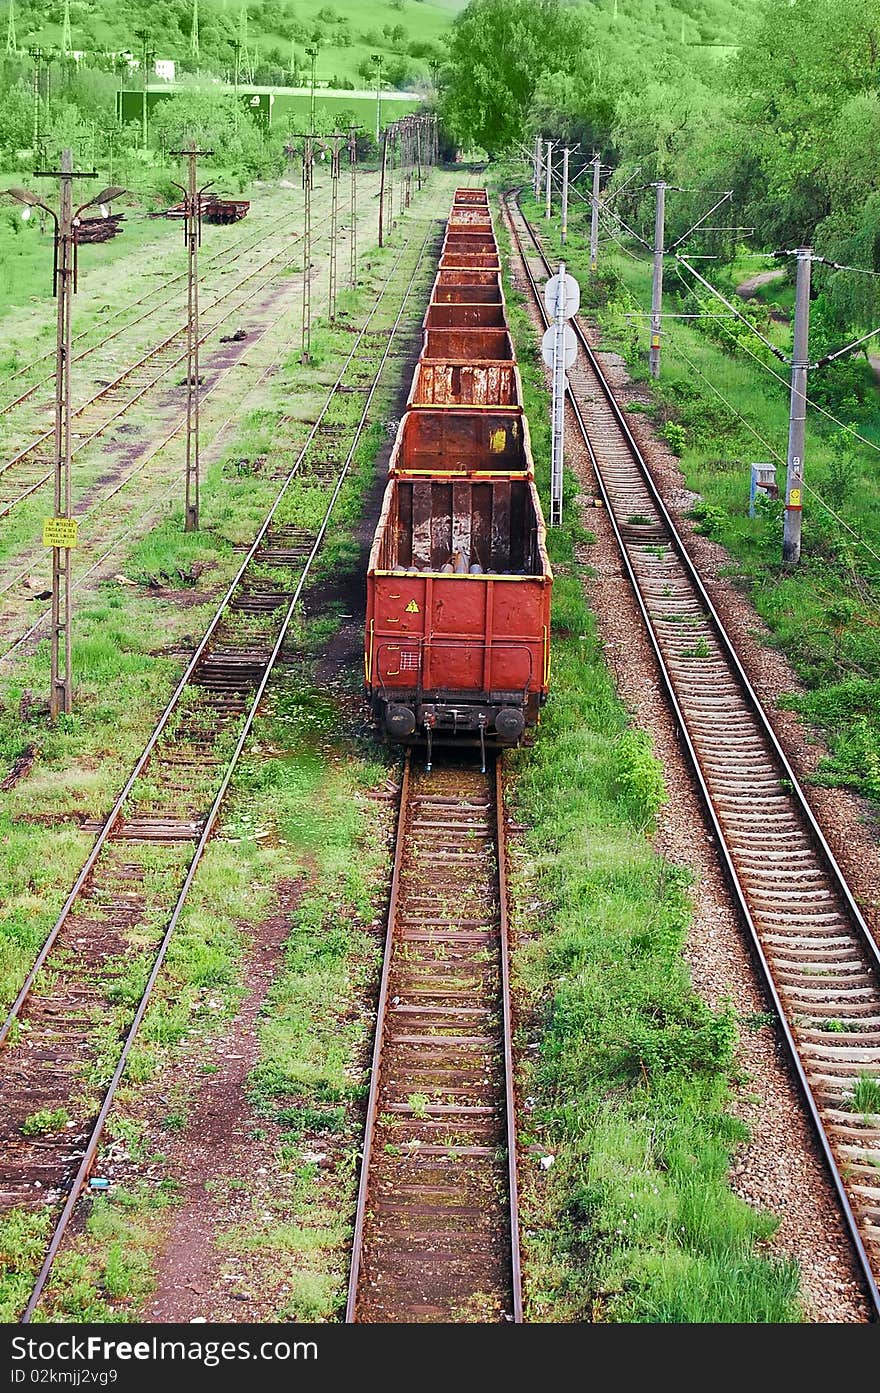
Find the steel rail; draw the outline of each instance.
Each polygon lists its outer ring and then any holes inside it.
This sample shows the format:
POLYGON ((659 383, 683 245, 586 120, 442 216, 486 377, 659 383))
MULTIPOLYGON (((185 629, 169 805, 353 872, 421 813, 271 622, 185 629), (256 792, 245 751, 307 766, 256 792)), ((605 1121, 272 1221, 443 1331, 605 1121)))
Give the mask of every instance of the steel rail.
MULTIPOLYGON (((300 579, 290 600, 281 627, 210 810, 152 968, 71 1189, 20 1321, 28 1324, 38 1304, 84 1184, 87 1180, 115 1094, 199 865, 215 825, 230 782, 246 742, 327 526, 362 436, 371 403, 376 391, 432 233, 429 225, 374 377, 334 490, 326 508, 316 541, 304 563, 300 579)), ((139 761, 137 771, 141 770, 186 682, 217 623, 232 592, 253 557, 328 408, 375 315, 411 240, 406 241, 333 386, 298 458, 216 615, 139 761)), ((100 849, 106 842, 125 795, 134 782, 135 774, 128 782, 96 843, 86 868, 78 878, 76 888, 83 885, 100 849)), ((26 995, 24 987, 0 1033, 0 1044, 5 1039, 26 995)), ((51 935, 53 943, 64 921, 61 916, 51 935)), ((65 916, 75 897, 72 892, 61 915, 65 916)), ((28 992, 35 973, 33 969, 28 980, 28 992)), ((44 963, 47 950, 45 945, 40 957, 44 963)))
MULTIPOLYGON (((666 661, 637 577, 576 396, 569 385, 566 393, 591 461, 627 575, 630 581, 701 797, 714 832, 739 909, 748 930, 753 952, 785 1041, 787 1053, 830 1176, 865 1285, 875 1321, 880 1318, 880 1289, 846 1190, 844 1180, 812 1090, 749 904, 748 892, 738 872, 666 661)), ((880 972, 880 950, 871 933, 817 821, 801 785, 740 662, 733 645, 676 528, 577 318, 571 322, 600 388, 665 527, 676 554, 698 596, 749 709, 790 785, 789 793, 807 824, 824 869, 850 916, 859 941, 875 971, 880 972)), ((511 212, 512 201, 549 276, 553 272, 536 233, 518 205, 518 199, 507 199, 508 220, 541 317, 548 323, 545 307, 511 212)))
POLYGON ((518 1192, 516 1120, 510 981, 506 829, 502 772, 502 760, 500 756, 495 759, 496 823, 500 917, 500 954, 501 964, 506 1120, 513 1304, 514 1323, 523 1323, 523 1311, 518 1192))
POLYGON ((380 1069, 389 980, 393 953, 393 926, 396 914, 404 841, 404 830, 411 773, 411 751, 407 749, 404 761, 398 811, 394 858, 387 916, 387 928, 381 979, 376 1011, 376 1027, 371 1062, 370 1081, 352 1248, 352 1254, 345 1319, 347 1323, 354 1323, 362 1253, 363 1234, 368 1194, 368 1180, 372 1156, 372 1148, 378 1105, 380 1069))

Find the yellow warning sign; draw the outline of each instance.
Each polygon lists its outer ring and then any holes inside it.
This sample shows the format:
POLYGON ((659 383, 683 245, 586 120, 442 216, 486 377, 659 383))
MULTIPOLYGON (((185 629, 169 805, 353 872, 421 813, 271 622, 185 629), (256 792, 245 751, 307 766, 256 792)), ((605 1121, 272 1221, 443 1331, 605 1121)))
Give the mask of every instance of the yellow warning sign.
POLYGON ((490 452, 495 454, 504 452, 506 442, 506 431, 504 427, 501 427, 496 430, 491 432, 489 438, 490 452))
POLYGON ((412 599, 406 607, 406 612, 415 614, 420 613, 420 609, 415 599, 412 599))
POLYGON ((801 488, 792 488, 790 491, 788 505, 791 508, 800 508, 802 505, 801 492, 801 488))
POLYGON ((71 518, 44 518, 43 529, 43 545, 47 547, 74 548, 78 545, 78 520, 71 518))

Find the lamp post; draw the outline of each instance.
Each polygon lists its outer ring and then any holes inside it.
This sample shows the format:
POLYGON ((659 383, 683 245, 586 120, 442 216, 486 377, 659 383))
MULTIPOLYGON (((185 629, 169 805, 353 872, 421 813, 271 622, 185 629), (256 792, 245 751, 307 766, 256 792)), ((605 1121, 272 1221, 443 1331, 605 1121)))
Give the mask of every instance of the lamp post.
POLYGON ((381 74, 383 58, 381 54, 372 54, 371 61, 376 68, 376 97, 377 101, 376 118, 376 142, 379 147, 381 119, 381 74))
POLYGON ((24 205, 23 217, 29 217, 32 207, 52 216, 54 223, 53 293, 57 299, 54 454, 54 516, 44 522, 43 543, 52 548, 52 581, 50 715, 52 721, 72 711, 71 630, 71 552, 77 543, 77 524, 72 514, 71 465, 71 407, 70 384, 71 342, 71 298, 77 287, 77 232, 84 209, 100 204, 104 217, 108 215, 107 205, 126 190, 111 185, 73 211, 72 187, 74 178, 95 178, 95 172, 74 172, 71 149, 64 149, 59 170, 35 172, 35 177, 59 177, 59 207, 57 213, 39 194, 15 186, 3 192, 24 205))
POLYGON ((312 133, 315 129, 315 93, 316 71, 316 61, 319 51, 318 44, 314 44, 306 49, 306 54, 311 60, 310 95, 310 115, 309 128, 312 133))

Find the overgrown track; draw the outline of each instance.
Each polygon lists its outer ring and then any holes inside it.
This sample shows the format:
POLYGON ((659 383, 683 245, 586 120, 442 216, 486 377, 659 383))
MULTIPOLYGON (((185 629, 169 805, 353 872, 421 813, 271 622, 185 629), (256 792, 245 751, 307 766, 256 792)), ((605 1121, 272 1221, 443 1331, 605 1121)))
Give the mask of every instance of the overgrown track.
POLYGON ((504 814, 500 760, 484 774, 473 768, 452 767, 416 772, 407 753, 404 769, 346 1317, 351 1323, 522 1320, 508 965, 504 814))
MULTIPOLYGON (((49 936, 0 1031, 0 1096, 3 1120, 0 1136, 0 1209, 65 1201, 23 1319, 31 1318, 81 1190, 89 1179, 107 1114, 235 768, 363 432, 384 365, 395 350, 411 291, 425 274, 423 264, 438 225, 432 220, 425 235, 414 230, 403 246, 299 455, 108 818, 49 936), (284 521, 286 502, 299 483, 310 493, 322 488, 326 500, 320 524, 309 531, 284 521)), ((275 438, 282 459, 285 446, 283 423, 275 438)))
MULTIPOLYGON (((72 455, 73 459, 119 423, 136 405, 149 399, 157 389, 168 384, 169 374, 186 365, 186 322, 181 323, 177 312, 175 326, 119 371, 113 371, 110 380, 72 410, 72 426, 75 437, 72 455)), ((297 254, 302 237, 294 234, 278 249, 260 260, 204 307, 200 319, 199 345, 203 344, 236 315, 252 306, 273 284, 297 254)), ((10 514, 14 509, 51 482, 55 469, 50 455, 55 427, 48 425, 0 464, 0 519, 10 514)), ((54 398, 46 414, 54 411, 54 398)))
MULTIPOLYGON (((168 278, 164 277, 141 295, 75 335, 72 340, 73 348, 100 333, 100 338, 72 354, 71 362, 76 363, 98 353, 109 344, 154 316, 168 309, 180 313, 183 307, 179 290, 186 285, 186 271, 168 278), (148 307, 132 318, 132 311, 145 305, 148 307), (123 322, 108 333, 104 331, 119 320, 123 322), (178 287, 172 294, 166 294, 173 287, 178 287)), ((250 227, 245 236, 199 258, 203 276, 215 267, 226 270, 263 244, 266 234, 261 231, 257 236, 250 227)), ((42 387, 54 382, 54 369, 18 391, 17 395, 0 404, 0 418, 22 404, 42 387)), ((47 363, 54 361, 56 351, 54 347, 13 371, 0 376, 0 383, 10 384, 31 376, 47 363)))
MULTIPOLYGON (((666 508, 584 334, 575 321, 581 356, 570 374, 569 400, 589 452, 630 581, 634 588, 675 717, 766 984, 855 1249, 875 1318, 880 1314, 880 1114, 875 1097, 880 1081, 880 953, 666 508)), ((508 221, 525 272, 520 281, 545 315, 538 281, 552 272, 537 237, 513 198, 507 200, 508 221)))

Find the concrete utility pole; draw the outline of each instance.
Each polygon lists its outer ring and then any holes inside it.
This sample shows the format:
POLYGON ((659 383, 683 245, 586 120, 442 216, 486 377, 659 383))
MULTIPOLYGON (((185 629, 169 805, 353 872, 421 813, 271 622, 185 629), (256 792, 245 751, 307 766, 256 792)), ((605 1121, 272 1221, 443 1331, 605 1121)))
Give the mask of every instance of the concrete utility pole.
POLYGON ((598 258, 599 208, 600 173, 601 159, 599 153, 594 151, 592 159, 593 176, 590 245, 590 268, 593 273, 597 270, 598 258))
POLYGON ((331 322, 335 321, 337 293, 337 240, 338 218, 338 190, 340 166, 340 152, 342 136, 335 134, 330 137, 331 143, 331 198, 330 231, 329 281, 328 290, 328 314, 331 322))
POLYGON ((188 257, 187 384, 187 413, 185 503, 185 532, 199 530, 200 455, 199 451, 200 411, 199 318, 198 254, 201 239, 201 214, 202 194, 209 184, 197 187, 196 162, 198 157, 214 154, 209 150, 199 150, 194 139, 187 149, 170 152, 187 160, 187 184, 185 190, 185 215, 184 234, 188 257))
POLYGON ((550 219, 552 212, 552 187, 551 183, 552 177, 552 141, 546 140, 545 185, 545 218, 550 219))
POLYGON ((655 241, 653 259, 652 299, 649 362, 650 375, 656 379, 660 374, 660 348, 664 243, 665 199, 666 182, 659 181, 654 185, 656 193, 655 241))
POLYGON ((810 286, 811 276, 812 252, 811 247, 799 247, 796 254, 797 260, 794 338, 791 378, 790 412, 783 538, 783 563, 793 567, 799 561, 801 549, 803 480, 809 332, 810 286))
POLYGON ((543 143, 540 135, 536 135, 535 140, 533 183, 533 195, 536 203, 540 195, 542 171, 542 153, 543 143))
POLYGON ((376 143, 378 148, 380 138, 381 114, 381 83, 382 59, 381 55, 375 54, 371 56, 371 62, 376 68, 376 143))
POLYGON ((563 151, 563 174, 561 216, 561 244, 565 246, 567 239, 568 209, 569 175, 569 150, 566 146, 563 151))
POLYGON ((551 469, 551 526, 560 526, 562 517, 564 442, 564 422, 566 387, 565 349, 566 307, 566 269, 564 261, 559 263, 558 286, 554 331, 553 388, 552 404, 553 416, 551 469))

